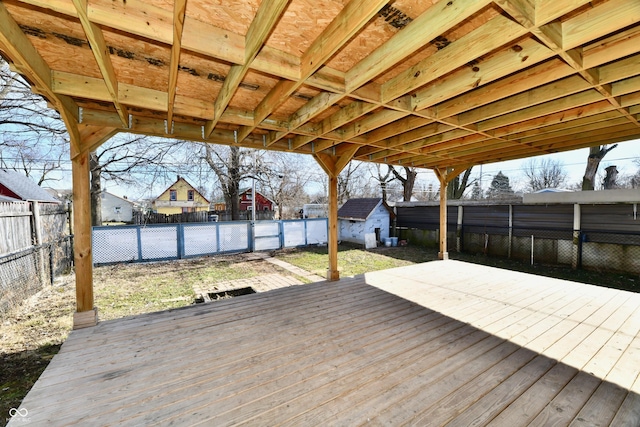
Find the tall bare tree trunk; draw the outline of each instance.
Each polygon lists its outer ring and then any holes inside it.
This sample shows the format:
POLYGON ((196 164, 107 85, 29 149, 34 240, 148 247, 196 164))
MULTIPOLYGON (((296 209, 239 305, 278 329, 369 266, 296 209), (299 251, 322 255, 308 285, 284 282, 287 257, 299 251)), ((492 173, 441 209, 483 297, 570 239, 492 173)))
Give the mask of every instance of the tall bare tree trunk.
POLYGON ((473 167, 471 167, 464 171, 463 177, 457 176, 447 184, 447 199, 452 200, 456 200, 461 199, 465 191, 473 183, 469 183, 470 174, 473 167))
POLYGON ((411 199, 418 171, 414 168, 406 167, 405 165, 404 169, 407 177, 404 177, 397 172, 392 165, 392 171, 395 177, 402 183, 403 187, 403 201, 411 201, 411 199))
POLYGON ((600 163, 607 153, 617 147, 617 143, 608 148, 606 144, 602 146, 599 145, 591 147, 590 150, 586 168, 582 184, 582 191, 593 191, 595 188, 595 177, 600 163))
POLYGON ((618 187, 617 182, 618 171, 616 166, 610 166, 605 169, 606 171, 606 175, 604 179, 603 186, 605 190, 610 189, 614 189, 618 187))
POLYGON ((90 181, 91 207, 91 220, 92 226, 98 226, 102 225, 101 204, 101 179, 102 167, 100 166, 98 157, 96 151, 89 154, 91 176, 90 181))
MULTIPOLYGON (((239 147, 233 146, 231 147, 229 172, 230 178, 228 185, 228 193, 230 200, 229 200, 231 208, 232 220, 240 220, 239 186, 241 178, 240 165, 240 151, 239 147)), ((251 196, 255 198, 255 195, 251 196)))

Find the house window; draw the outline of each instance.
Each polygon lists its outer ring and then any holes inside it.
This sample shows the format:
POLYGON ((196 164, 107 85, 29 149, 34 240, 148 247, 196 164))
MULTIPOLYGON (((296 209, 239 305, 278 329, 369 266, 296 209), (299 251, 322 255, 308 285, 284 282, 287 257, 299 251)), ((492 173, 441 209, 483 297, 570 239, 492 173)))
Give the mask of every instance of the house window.
POLYGON ((170 190, 170 201, 177 201, 177 190, 170 190))
POLYGON ((194 201, 194 190, 188 190, 187 195, 187 200, 190 201, 194 201))

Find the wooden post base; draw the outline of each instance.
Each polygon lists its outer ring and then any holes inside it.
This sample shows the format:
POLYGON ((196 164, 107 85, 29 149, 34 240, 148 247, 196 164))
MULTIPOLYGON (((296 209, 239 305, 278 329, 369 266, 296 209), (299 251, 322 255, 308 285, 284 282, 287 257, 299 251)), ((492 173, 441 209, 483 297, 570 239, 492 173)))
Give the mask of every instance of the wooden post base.
POLYGON ((73 322, 73 330, 96 326, 98 322, 97 309, 95 306, 92 310, 81 312, 75 312, 73 322))
POLYGON ((338 270, 332 270, 328 269, 327 272, 327 280, 330 281, 337 281, 340 279, 340 275, 338 270))
POLYGON ((439 252, 438 254, 438 258, 441 260, 447 260, 449 259, 449 255, 448 252, 439 252))

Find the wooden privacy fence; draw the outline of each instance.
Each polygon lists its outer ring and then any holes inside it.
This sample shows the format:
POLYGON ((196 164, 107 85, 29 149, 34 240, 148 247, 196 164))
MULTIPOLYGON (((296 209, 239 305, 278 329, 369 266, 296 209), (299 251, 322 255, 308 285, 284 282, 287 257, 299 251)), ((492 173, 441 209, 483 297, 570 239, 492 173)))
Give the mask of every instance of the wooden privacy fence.
POLYGON ((69 228, 69 213, 65 205, 34 202, 1 202, 0 207, 0 317, 9 310, 47 285, 52 284, 56 276, 70 269, 73 261, 72 240, 69 228))

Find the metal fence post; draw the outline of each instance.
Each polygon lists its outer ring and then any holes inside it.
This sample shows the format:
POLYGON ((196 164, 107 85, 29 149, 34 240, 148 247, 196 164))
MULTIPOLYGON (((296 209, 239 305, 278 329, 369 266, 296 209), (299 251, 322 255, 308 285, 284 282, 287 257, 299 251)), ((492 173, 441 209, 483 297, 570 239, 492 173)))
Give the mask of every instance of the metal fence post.
POLYGON ((283 220, 279 220, 278 222, 279 234, 279 249, 283 249, 284 247, 285 236, 284 235, 284 222, 283 220))
POLYGON ((216 251, 218 253, 220 253, 221 249, 220 238, 220 223, 216 222, 215 226, 216 234, 216 242, 217 246, 216 251))
POLYGON ((177 255, 178 259, 182 259, 184 256, 185 251, 184 248, 184 225, 182 224, 178 224, 176 228, 177 246, 177 255))
POLYGON ((54 262, 54 250, 53 243, 49 243, 48 245, 49 253, 49 259, 50 283, 53 287, 55 277, 54 262))
POLYGON ((579 204, 574 204, 573 229, 573 245, 572 264, 572 268, 576 269, 581 267, 582 251, 582 245, 581 222, 581 212, 579 204))
POLYGON ((141 226, 137 226, 139 227, 136 227, 137 241, 138 257, 138 261, 142 261, 143 259, 142 249, 141 232, 141 226))

